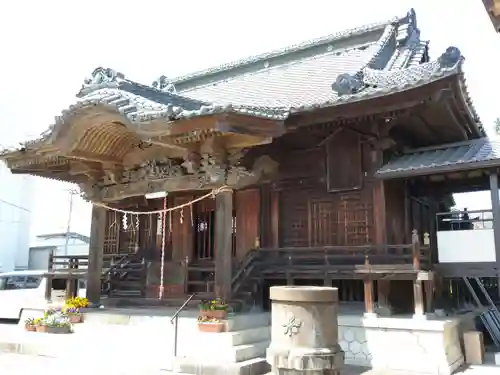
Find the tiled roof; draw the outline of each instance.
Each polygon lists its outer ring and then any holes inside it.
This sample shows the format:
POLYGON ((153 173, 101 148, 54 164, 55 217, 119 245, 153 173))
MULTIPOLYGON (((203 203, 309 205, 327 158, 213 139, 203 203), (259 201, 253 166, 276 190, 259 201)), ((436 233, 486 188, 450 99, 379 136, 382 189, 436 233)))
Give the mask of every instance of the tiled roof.
POLYGON ((391 178, 406 177, 436 173, 448 172, 478 168, 495 167, 500 166, 500 139, 481 138, 468 141, 441 146, 438 148, 429 148, 417 149, 394 158, 376 172, 376 176, 382 178, 391 178))
MULTIPOLYGON (((376 93, 371 84, 364 81, 365 71, 376 70, 383 75, 398 70, 402 79, 390 88, 404 87, 407 83, 413 83, 420 70, 414 72, 408 71, 408 80, 405 72, 425 61, 427 57, 427 43, 420 41, 419 31, 416 26, 416 15, 411 11, 408 15, 382 23, 350 30, 278 51, 176 79, 172 81, 178 92, 184 96, 216 103, 231 103, 286 107, 295 111, 299 111, 364 99, 376 93), (349 78, 352 85, 344 86, 342 78, 349 78), (306 53, 311 47, 316 47, 311 53, 306 53), (371 38, 365 36, 370 32, 371 38), (282 57, 285 52, 287 58, 282 57)), ((378 87, 384 95, 388 86, 378 87)))
MULTIPOLYGON (((131 122, 145 122, 162 118, 169 121, 219 113, 233 112, 271 119, 284 120, 291 114, 358 101, 408 90, 446 77, 455 75, 463 80, 461 69, 463 58, 457 48, 451 47, 436 61, 428 62, 427 42, 420 40, 420 32, 417 26, 415 11, 411 10, 407 15, 384 22, 360 27, 225 65, 171 80, 163 75, 149 87, 126 79, 124 75, 111 69, 97 68, 85 82, 76 102, 55 121, 59 124, 73 111, 89 106, 100 105, 122 114, 131 122)), ((465 90, 465 101, 475 121, 479 122, 465 90)), ((51 127, 37 142, 49 136, 57 124, 51 127)))
MULTIPOLYGON (((81 101, 109 101, 109 97, 121 95, 117 102, 129 101, 138 110, 126 113, 131 121, 145 121, 163 116, 172 119, 185 118, 228 110, 270 118, 284 119, 291 113, 314 110, 318 108, 332 106, 400 92, 452 75, 461 75, 462 58, 459 50, 452 46, 436 61, 428 62, 427 41, 421 41, 414 10, 410 10, 407 15, 380 23, 363 26, 285 48, 170 80, 163 75, 150 87, 126 80, 123 75, 108 69, 97 68, 80 93, 81 101)), ((473 116, 477 116, 471 106, 473 116)))

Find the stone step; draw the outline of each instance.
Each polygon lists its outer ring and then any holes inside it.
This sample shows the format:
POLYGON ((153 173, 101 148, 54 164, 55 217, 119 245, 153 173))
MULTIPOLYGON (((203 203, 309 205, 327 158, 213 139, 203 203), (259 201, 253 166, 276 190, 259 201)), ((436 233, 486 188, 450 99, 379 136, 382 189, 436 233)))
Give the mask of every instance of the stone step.
POLYGON ((227 363, 205 362, 201 363, 190 359, 177 359, 174 363, 174 372, 179 375, 188 374, 197 375, 201 374, 206 375, 259 375, 266 374, 270 371, 270 367, 264 358, 254 358, 248 360, 236 363, 227 363))
MULTIPOLYGON (((103 309, 97 309, 84 313, 84 318, 85 324, 92 325, 100 324, 109 325, 147 326, 155 329, 161 327, 168 328, 172 327, 170 320, 175 311, 175 308, 164 308, 138 309, 115 309, 111 310, 103 309)), ((263 327, 270 325, 270 317, 269 313, 249 313, 247 314, 237 314, 233 316, 229 316, 227 322, 227 331, 231 332, 263 327)), ((197 331, 197 324, 198 310, 183 310, 179 316, 179 330, 197 331)))
POLYGON ((202 347, 198 346, 197 348, 192 347, 187 350, 185 346, 179 348, 178 357, 201 363, 209 362, 218 363, 236 363, 259 357, 263 357, 270 343, 269 339, 264 341, 241 345, 224 347, 219 347, 214 344, 209 346, 202 347))

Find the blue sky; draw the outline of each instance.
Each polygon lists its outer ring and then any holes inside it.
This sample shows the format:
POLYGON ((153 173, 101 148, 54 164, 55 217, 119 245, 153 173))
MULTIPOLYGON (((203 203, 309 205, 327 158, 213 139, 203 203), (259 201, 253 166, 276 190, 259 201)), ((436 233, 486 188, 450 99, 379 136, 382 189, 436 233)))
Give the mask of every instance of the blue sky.
MULTIPOLYGON (((208 2, 189 0, 178 2, 161 0, 123 1, 112 0, 60 1, 56 0, 34 1, 17 0, 13 2, 1 2, 0 45, 3 57, 0 61, 0 125, 2 129, 1 146, 13 145, 22 140, 36 137, 52 123, 57 115, 72 102, 85 77, 97 66, 109 67, 122 72, 131 79, 150 85, 159 75, 175 76, 345 29, 404 14, 413 6, 416 10, 422 37, 431 40, 430 55, 435 58, 451 45, 459 47, 466 58, 465 66, 468 88, 485 126, 491 129, 493 120, 499 115, 497 89, 500 83, 495 66, 500 56, 500 37, 495 34, 480 0, 457 1, 451 0, 377 0, 359 0, 351 2, 324 0, 293 1, 267 0, 239 1, 213 0, 208 2)), ((37 180, 32 234, 65 230, 69 200, 65 185, 47 180, 37 180)), ((90 226, 90 206, 76 197, 71 230, 88 233, 90 226)), ((458 206, 480 208, 489 206, 489 193, 457 198, 458 206)))

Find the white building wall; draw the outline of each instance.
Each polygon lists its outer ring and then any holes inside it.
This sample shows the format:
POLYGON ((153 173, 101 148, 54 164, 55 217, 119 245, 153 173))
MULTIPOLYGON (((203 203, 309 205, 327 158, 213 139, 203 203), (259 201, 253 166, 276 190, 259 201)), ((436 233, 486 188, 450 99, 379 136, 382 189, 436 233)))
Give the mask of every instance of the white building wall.
POLYGON ((48 263, 48 259, 50 251, 46 251, 47 247, 52 247, 53 254, 57 256, 70 255, 89 255, 89 244, 77 238, 69 238, 68 245, 66 248, 66 240, 63 236, 59 237, 46 239, 37 237, 36 242, 31 244, 32 269, 44 269, 48 263), (41 251, 45 255, 33 255, 41 251), (42 260, 41 257, 46 257, 46 260, 42 260))
POLYGON ((3 163, 0 163, 0 271, 10 271, 16 269, 27 269, 29 260, 30 229, 32 221, 32 207, 34 202, 35 184, 35 178, 25 175, 13 175, 3 163))

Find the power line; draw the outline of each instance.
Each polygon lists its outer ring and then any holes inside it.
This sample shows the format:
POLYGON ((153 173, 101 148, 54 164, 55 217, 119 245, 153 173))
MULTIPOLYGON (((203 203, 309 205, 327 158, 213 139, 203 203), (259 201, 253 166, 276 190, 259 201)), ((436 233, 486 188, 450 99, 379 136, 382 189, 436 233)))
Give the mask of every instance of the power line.
POLYGON ((18 208, 27 212, 31 212, 32 211, 23 207, 9 202, 4 200, 0 199, 0 202, 3 203, 4 203, 13 207, 18 208))

